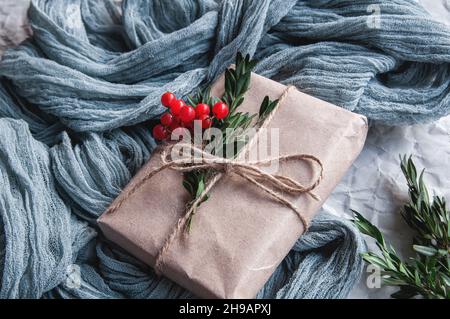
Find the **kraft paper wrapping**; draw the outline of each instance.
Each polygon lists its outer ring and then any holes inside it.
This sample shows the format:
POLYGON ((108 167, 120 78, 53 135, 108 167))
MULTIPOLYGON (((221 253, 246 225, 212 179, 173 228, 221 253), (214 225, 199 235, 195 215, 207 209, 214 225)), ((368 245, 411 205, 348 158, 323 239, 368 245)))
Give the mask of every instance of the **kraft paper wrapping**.
MULTIPOLYGON (((238 176, 231 174, 223 177, 214 187, 208 200, 201 205, 193 220, 192 228, 189 234, 182 232, 175 239, 165 257, 163 274, 200 297, 211 298, 254 298, 259 291, 304 231, 302 224, 293 211, 274 200, 255 186, 238 176)), ((368 128, 366 118, 292 89, 266 128, 279 128, 279 155, 300 153, 314 155, 322 161, 324 168, 324 176, 320 184, 313 192, 320 197, 319 202, 306 194, 294 197, 286 195, 303 213, 307 220, 311 220, 360 152, 364 144, 368 128)), ((156 175, 146 182, 114 212, 104 214, 97 220, 105 236, 150 266, 154 266, 157 253, 185 210, 190 197, 182 185, 182 173, 167 169, 156 175)), ((253 73, 250 88, 239 110, 257 114, 263 98, 267 95, 274 100, 281 96, 286 86, 253 73)), ((276 173, 291 177, 307 185, 312 184, 314 166, 306 162, 292 163, 281 164, 276 173)), ((161 147, 158 147, 148 162, 125 188, 130 187, 143 177, 145 173, 161 165, 161 147)), ((213 94, 220 97, 224 91, 223 76, 213 87, 213 94)), ((259 147, 255 142, 251 148, 259 147)), ((116 200, 123 196, 123 191, 116 200)))

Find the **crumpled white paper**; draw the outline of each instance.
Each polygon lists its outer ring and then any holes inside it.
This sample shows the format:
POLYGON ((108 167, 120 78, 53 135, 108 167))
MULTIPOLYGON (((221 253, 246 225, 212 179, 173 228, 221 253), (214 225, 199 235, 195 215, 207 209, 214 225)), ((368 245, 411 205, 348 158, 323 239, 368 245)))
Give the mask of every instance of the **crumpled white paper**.
MULTIPOLYGON (((354 209, 362 214, 382 231, 387 239, 403 257, 412 256, 411 246, 412 234, 399 213, 400 208, 408 199, 406 183, 400 168, 399 154, 412 154, 418 170, 426 168, 424 178, 430 189, 434 190, 434 194, 445 197, 450 200, 450 117, 446 117, 433 124, 404 127, 397 127, 375 126, 371 128, 366 144, 363 151, 332 195, 326 202, 322 209, 327 212, 347 217, 351 214, 350 209, 354 209)), ((366 282, 368 277, 364 276, 360 284, 352 291, 351 298, 388 298, 396 289, 384 287, 380 289, 368 289, 366 282)), ((377 250, 372 240, 368 240, 369 250, 377 250)), ((369 272, 365 275, 373 274, 369 272)))
MULTIPOLYGON (((398 211, 407 199, 407 189, 400 167, 399 154, 412 154, 418 169, 426 167, 425 179, 430 188, 435 190, 436 194, 445 197, 450 201, 450 116, 432 124, 403 127, 389 127, 377 125, 371 128, 365 148, 350 170, 332 195, 326 202, 322 209, 330 213, 349 218, 351 209, 357 210, 377 226, 385 235, 387 240, 405 257, 412 256, 411 241, 412 236, 407 225, 403 221, 398 211)), ((27 34, 25 22, 26 12, 29 0, 0 0, 2 4, 0 8, 0 53, 7 45, 14 45, 21 41, 27 34)), ((369 289, 366 283, 367 279, 365 275, 359 284, 350 295, 351 298, 387 298, 397 289, 386 287, 369 289)), ((419 0, 438 20, 450 24, 450 0, 419 0)), ((369 250, 376 250, 376 246, 368 239, 369 250)))
MULTIPOLYGON (((424 177, 426 182, 433 194, 446 197, 450 202, 450 115, 432 124, 400 127, 391 127, 376 125, 371 128, 366 144, 361 154, 340 184, 322 208, 325 211, 339 215, 349 217, 351 208, 362 214, 383 232, 387 240, 394 246, 398 253, 407 258, 414 255, 411 249, 412 243, 412 234, 398 211, 408 199, 406 183, 400 168, 399 154, 412 154, 418 170, 426 168, 424 177)), ((369 288, 366 281, 373 285, 373 277, 368 277, 374 272, 367 269, 359 285, 351 293, 350 298, 389 298, 391 294, 399 289, 390 287, 369 288)), ((450 0, 421 0, 422 5, 429 10, 437 20, 450 24, 450 0)), ((377 250, 373 240, 367 239, 369 250, 377 250)))

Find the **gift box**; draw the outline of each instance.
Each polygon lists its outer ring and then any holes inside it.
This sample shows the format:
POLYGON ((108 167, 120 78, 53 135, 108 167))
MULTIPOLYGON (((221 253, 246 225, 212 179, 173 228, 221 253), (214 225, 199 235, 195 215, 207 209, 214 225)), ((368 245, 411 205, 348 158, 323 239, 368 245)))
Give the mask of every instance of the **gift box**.
MULTIPOLYGON (((162 154, 170 145, 161 145, 155 150, 150 159, 129 183, 107 211, 97 221, 105 236, 153 268, 164 249, 164 263, 157 268, 161 273, 200 297, 211 298, 254 298, 301 235, 307 230, 304 226, 311 220, 361 151, 365 141, 368 127, 366 118, 258 75, 252 73, 250 87, 240 108, 240 112, 258 113, 261 103, 265 96, 280 100, 269 121, 263 125, 267 130, 276 129, 279 139, 278 151, 280 156, 292 154, 305 154, 319 160, 323 168, 322 176, 315 184, 311 193, 290 194, 274 191, 282 197, 281 201, 257 185, 238 174, 222 172, 208 193, 209 198, 198 207, 189 232, 178 229, 191 197, 183 186, 183 172, 167 168, 154 175, 149 174, 164 165, 162 154)), ((309 186, 317 178, 318 166, 307 160, 280 162, 275 175, 288 177, 309 186)), ((212 95, 221 96, 225 89, 223 76, 212 86, 212 95)), ((249 144, 246 152, 250 152, 262 144, 255 142, 249 144)), ((262 170, 273 170, 273 166, 267 168, 263 165, 262 170)))

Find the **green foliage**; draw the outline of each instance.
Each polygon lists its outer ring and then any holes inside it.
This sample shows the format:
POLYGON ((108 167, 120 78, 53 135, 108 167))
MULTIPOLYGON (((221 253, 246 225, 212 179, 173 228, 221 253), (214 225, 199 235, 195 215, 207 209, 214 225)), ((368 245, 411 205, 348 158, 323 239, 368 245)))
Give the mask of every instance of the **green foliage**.
MULTIPOLYGON (((236 157, 240 150, 247 142, 245 133, 251 126, 257 114, 253 115, 237 111, 244 101, 244 95, 248 91, 251 80, 251 73, 256 65, 256 61, 250 60, 250 55, 243 56, 238 52, 236 59, 235 68, 230 68, 225 71, 225 92, 221 100, 228 105, 229 109, 229 115, 223 120, 214 119, 213 126, 222 130, 223 138, 217 141, 211 141, 222 147, 223 154, 227 155, 226 149, 231 145, 233 152, 232 157, 236 157)), ((183 185, 192 197, 191 203, 201 196, 205 189, 205 186, 212 172, 204 171, 193 171, 184 174, 183 185)), ((195 107, 198 103, 203 103, 207 104, 211 107, 221 99, 210 96, 211 88, 206 88, 187 98, 187 103, 195 107)), ((265 97, 260 108, 257 124, 262 123, 267 116, 271 113, 278 103, 278 100, 274 101, 270 101, 269 97, 265 97)), ((188 222, 188 229, 190 229, 192 224, 192 217, 188 222)), ((206 196, 202 202, 206 200, 206 196)))
POLYGON ((242 104, 244 100, 244 96, 248 89, 250 85, 251 73, 257 63, 256 61, 250 59, 250 55, 243 57, 241 53, 237 53, 236 59, 235 68, 230 68, 225 71, 225 92, 221 100, 228 105, 230 110, 230 114, 234 114, 237 108, 242 104))
POLYGON ((403 218, 412 230, 416 231, 412 247, 417 256, 405 262, 400 259, 392 246, 387 244, 381 232, 358 212, 353 211, 355 217, 354 222, 360 231, 364 234, 374 238, 379 249, 379 253, 370 252, 363 254, 364 261, 377 266, 381 269, 382 278, 385 284, 392 286, 399 286, 399 290, 391 296, 395 298, 411 298, 418 295, 428 299, 450 299, 450 248, 449 244, 450 238, 450 213, 447 209, 445 199, 435 196, 430 200, 429 193, 423 179, 423 170, 418 176, 416 168, 411 158, 404 156, 401 160, 401 168, 407 182, 410 200, 403 208, 401 212, 403 218))
POLYGON ((259 123, 262 123, 272 112, 276 107, 278 104, 279 100, 271 101, 268 96, 266 96, 263 101, 260 107, 259 114, 259 123))
POLYGON ((211 87, 208 87, 203 90, 198 90, 194 95, 190 96, 188 96, 186 100, 187 104, 195 108, 198 104, 203 103, 208 105, 211 107, 216 103, 220 101, 220 99, 216 97, 211 96, 211 87))
MULTIPOLYGON (((183 185, 190 195, 193 201, 199 197, 205 190, 208 171, 202 170, 198 170, 194 171, 188 172, 184 174, 183 185)), ((190 218, 187 223, 187 230, 190 231, 192 224, 192 218, 190 218)), ((200 204, 208 199, 208 195, 206 195, 200 204)), ((197 209, 197 207, 194 208, 197 209)))

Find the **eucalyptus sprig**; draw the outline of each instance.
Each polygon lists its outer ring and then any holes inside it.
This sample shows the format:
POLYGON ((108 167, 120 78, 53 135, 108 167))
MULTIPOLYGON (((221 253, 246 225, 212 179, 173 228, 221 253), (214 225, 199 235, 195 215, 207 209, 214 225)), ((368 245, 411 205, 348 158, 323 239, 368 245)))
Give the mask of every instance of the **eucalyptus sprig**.
POLYGON ((387 285, 400 287, 399 291, 393 294, 392 298, 411 298, 419 295, 428 299, 450 299, 450 212, 447 208, 445 199, 435 196, 431 199, 423 178, 424 169, 418 176, 412 157, 402 156, 401 161, 401 169, 407 181, 410 200, 401 211, 401 215, 406 222, 415 232, 412 249, 416 252, 416 257, 405 261, 400 258, 393 247, 387 244, 380 230, 357 212, 353 210, 355 217, 354 222, 362 233, 374 238, 381 253, 368 252, 362 255, 365 261, 380 268, 383 282, 387 285))

